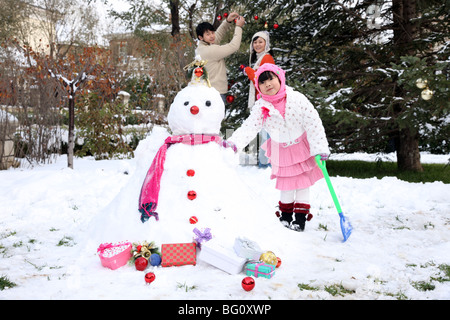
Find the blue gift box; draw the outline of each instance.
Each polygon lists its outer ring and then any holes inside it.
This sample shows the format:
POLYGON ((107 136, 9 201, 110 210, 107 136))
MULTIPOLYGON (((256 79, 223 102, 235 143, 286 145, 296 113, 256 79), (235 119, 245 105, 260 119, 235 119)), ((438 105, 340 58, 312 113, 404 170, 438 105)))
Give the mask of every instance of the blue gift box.
POLYGON ((249 263, 247 264, 245 269, 247 276, 263 277, 266 278, 270 279, 275 273, 275 266, 271 265, 261 262, 257 262, 253 263, 249 263))

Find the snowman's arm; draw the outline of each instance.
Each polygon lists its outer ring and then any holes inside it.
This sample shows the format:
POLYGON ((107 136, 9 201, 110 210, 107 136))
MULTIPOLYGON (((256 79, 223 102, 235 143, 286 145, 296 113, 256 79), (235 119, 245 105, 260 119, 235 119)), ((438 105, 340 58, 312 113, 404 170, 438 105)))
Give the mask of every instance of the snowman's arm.
POLYGON ((233 133, 231 137, 226 140, 233 143, 234 143, 239 151, 245 148, 254 138, 257 134, 261 130, 263 126, 262 115, 261 107, 254 105, 249 116, 237 130, 233 133))

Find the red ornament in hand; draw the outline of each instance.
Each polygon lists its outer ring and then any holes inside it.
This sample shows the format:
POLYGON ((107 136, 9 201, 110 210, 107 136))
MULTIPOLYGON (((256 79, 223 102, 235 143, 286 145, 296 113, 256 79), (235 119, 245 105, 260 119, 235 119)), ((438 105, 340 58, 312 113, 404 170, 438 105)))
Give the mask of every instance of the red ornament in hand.
POLYGON ((234 102, 235 98, 233 95, 227 95, 226 100, 229 104, 230 103, 234 102))
POLYGON ((194 74, 198 77, 201 77, 203 74, 204 73, 203 68, 199 67, 198 67, 194 70, 194 74))
POLYGON ((155 275, 154 273, 150 272, 146 274, 145 277, 145 281, 146 283, 150 283, 154 281, 156 276, 155 275))
POLYGON ((254 288, 255 284, 255 280, 251 277, 245 277, 242 281, 241 285, 245 291, 250 291, 254 288))
POLYGON ((136 270, 141 271, 145 270, 147 267, 148 263, 147 259, 143 258, 144 257, 140 257, 135 260, 135 266, 136 270))

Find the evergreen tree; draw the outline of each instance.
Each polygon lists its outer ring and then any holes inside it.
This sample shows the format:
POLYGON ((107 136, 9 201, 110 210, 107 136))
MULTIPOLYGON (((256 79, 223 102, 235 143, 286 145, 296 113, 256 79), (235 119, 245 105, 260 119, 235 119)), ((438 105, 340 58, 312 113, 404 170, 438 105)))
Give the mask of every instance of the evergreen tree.
MULTIPOLYGON (((450 132, 449 117, 450 104, 449 99, 449 21, 450 0, 394 0, 390 1, 368 0, 294 0, 267 1, 255 1, 244 4, 239 1, 225 1, 224 8, 237 8, 246 18, 242 49, 247 50, 250 36, 267 22, 275 54, 276 63, 287 70, 287 83, 307 95, 319 109, 333 151, 362 151, 375 152, 396 150, 399 169, 422 171, 419 151, 449 152, 448 138, 450 132), (277 29, 272 28, 275 23, 279 25, 277 29)), ((245 94, 248 80, 242 79, 235 67, 230 70, 237 83, 231 89, 236 95, 236 103, 241 93, 245 94)), ((227 120, 240 122, 246 116, 245 103, 239 102, 240 107, 232 108, 227 120)), ((248 55, 242 53, 229 62, 230 67, 248 62, 248 55)))

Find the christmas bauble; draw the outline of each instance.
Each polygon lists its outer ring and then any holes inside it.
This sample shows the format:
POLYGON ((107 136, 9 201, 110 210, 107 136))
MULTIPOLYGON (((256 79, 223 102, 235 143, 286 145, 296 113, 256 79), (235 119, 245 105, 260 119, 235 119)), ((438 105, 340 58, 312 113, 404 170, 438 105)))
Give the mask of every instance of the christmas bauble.
POLYGON ((154 281, 156 276, 155 275, 154 273, 150 272, 146 274, 145 277, 145 281, 146 283, 150 283, 154 281))
POLYGON ((144 257, 140 257, 135 260, 135 266, 136 270, 141 271, 145 270, 147 267, 148 263, 147 259, 143 258, 144 257))
POLYGON ((192 190, 190 191, 189 191, 187 196, 189 200, 193 200, 196 199, 197 195, 198 194, 194 191, 192 190))
POLYGON ((224 13, 223 15, 226 19, 228 17, 228 13, 224 13))
POLYGON ((197 77, 201 77, 203 74, 204 73, 203 68, 197 67, 196 69, 195 67, 194 73, 197 77))
POLYGON ((259 17, 256 15, 254 17, 255 20, 258 20, 259 17))
POLYGON ((199 108, 196 106, 192 106, 190 109, 191 114, 195 115, 199 113, 199 108))
POLYGON ((226 100, 229 104, 230 103, 234 102, 235 98, 233 95, 228 95, 226 96, 226 100))
POLYGON ((428 89, 423 90, 421 93, 421 95, 422 99, 426 100, 430 100, 431 99, 433 95, 433 91, 427 88, 428 89))
POLYGON ((196 224, 198 222, 198 218, 194 216, 191 216, 189 220, 190 223, 192 224, 196 224))
POLYGON ((280 258, 278 257, 277 256, 277 261, 276 268, 278 268, 281 264, 282 262, 280 258))
POLYGON ((190 170, 187 170, 186 174, 188 175, 186 176, 193 177, 195 175, 195 171, 193 169, 189 169, 190 170))
POLYGON ((220 14, 217 18, 217 20, 221 21, 222 20, 222 16, 220 14))
POLYGON ((245 291, 251 291, 255 286, 255 280, 251 277, 245 277, 242 281, 241 283, 242 287, 245 291))
POLYGON ((151 265, 154 266, 159 266, 161 263, 161 256, 157 253, 155 253, 151 255, 149 259, 151 265))
POLYGON ((273 26, 274 29, 278 29, 279 26, 276 22, 273 26))
POLYGON ((419 89, 423 89, 426 88, 427 84, 427 80, 424 80, 420 78, 416 80, 416 85, 419 89))
POLYGON ((270 251, 268 251, 260 255, 260 261, 264 262, 264 263, 276 266, 278 262, 276 255, 272 252, 270 251))

